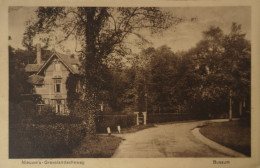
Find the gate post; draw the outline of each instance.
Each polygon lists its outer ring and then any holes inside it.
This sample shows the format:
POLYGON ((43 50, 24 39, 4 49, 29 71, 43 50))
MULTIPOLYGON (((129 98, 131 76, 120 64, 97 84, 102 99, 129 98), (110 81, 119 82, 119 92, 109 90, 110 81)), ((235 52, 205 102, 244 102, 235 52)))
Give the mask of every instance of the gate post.
POLYGON ((134 112, 135 115, 136 113, 136 122, 137 124, 135 125, 139 125, 139 112, 134 112))
POLYGON ((142 112, 144 117, 143 120, 144 118, 144 125, 146 125, 147 116, 147 112, 142 112))

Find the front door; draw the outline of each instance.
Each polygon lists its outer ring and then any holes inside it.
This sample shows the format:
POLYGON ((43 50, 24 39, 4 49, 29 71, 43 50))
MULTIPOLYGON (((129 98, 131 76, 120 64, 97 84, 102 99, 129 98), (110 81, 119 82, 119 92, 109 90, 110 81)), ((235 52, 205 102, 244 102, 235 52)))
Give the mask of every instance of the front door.
POLYGON ((60 99, 57 99, 55 105, 56 103, 56 114, 59 115, 64 115, 64 100, 60 99))

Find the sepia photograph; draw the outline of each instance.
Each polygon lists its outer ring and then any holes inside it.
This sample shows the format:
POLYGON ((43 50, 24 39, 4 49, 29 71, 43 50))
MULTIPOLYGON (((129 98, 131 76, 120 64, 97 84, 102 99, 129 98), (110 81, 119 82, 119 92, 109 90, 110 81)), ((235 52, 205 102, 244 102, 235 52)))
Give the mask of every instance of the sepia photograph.
POLYGON ((251 7, 174 7, 170 8, 138 7, 9 7, 9 121, 9 158, 108 158, 112 157, 139 158, 178 157, 251 157, 251 105, 250 101, 251 51, 251 14, 251 7))
MULTIPOLYGON (((110 162, 120 167, 129 167, 138 159, 140 163, 136 162, 137 167, 147 167, 149 159, 155 159, 153 163, 158 159, 169 159, 169 163, 182 159, 193 159, 198 162, 202 159, 208 159, 207 165, 224 167, 238 165, 234 158, 244 161, 241 168, 255 158, 257 144, 259 128, 254 126, 257 109, 255 96, 259 86, 256 82, 255 71, 256 49, 254 41, 256 28, 253 16, 255 8, 249 5, 225 5, 221 6, 203 5, 139 5, 96 5, 63 3, 63 5, 8 5, 6 11, 8 40, 4 48, 8 47, 6 61, 8 65, 7 78, 8 86, 4 89, 8 92, 7 105, 7 156, 8 162, 16 162, 22 166, 36 166, 40 167, 57 166, 83 166, 99 159, 106 162, 105 167, 111 167, 110 162)), ((249 165, 249 167, 259 167, 259 160, 249 165)), ((186 167, 192 167, 193 164, 183 161, 186 167)))

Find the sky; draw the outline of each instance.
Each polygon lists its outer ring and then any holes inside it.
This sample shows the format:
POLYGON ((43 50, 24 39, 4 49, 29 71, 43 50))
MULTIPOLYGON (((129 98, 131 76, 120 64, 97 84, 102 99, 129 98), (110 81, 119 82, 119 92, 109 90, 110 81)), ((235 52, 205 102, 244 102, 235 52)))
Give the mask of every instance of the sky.
MULTIPOLYGON (((242 32, 246 34, 246 38, 251 41, 251 8, 244 6, 233 6, 231 7, 183 7, 163 8, 163 10, 169 11, 173 13, 177 17, 187 18, 188 21, 190 18, 197 18, 196 22, 186 21, 181 23, 169 29, 161 34, 150 35, 146 31, 142 34, 151 42, 143 47, 154 47, 156 48, 165 45, 169 46, 173 51, 184 51, 189 49, 195 46, 202 38, 202 32, 206 30, 211 26, 217 26, 221 28, 225 34, 229 33, 231 27, 232 21, 242 25, 242 32)), ((23 34, 25 30, 26 26, 26 22, 35 16, 36 7, 10 7, 9 10, 9 35, 13 39, 9 41, 10 45, 15 48, 19 48, 23 49, 22 42, 23 34)), ((75 45, 75 41, 70 44, 66 44, 68 49, 74 51, 75 45)), ((137 53, 141 50, 133 45, 133 51, 137 53)), ((61 51, 57 46, 53 47, 58 51, 61 51)))

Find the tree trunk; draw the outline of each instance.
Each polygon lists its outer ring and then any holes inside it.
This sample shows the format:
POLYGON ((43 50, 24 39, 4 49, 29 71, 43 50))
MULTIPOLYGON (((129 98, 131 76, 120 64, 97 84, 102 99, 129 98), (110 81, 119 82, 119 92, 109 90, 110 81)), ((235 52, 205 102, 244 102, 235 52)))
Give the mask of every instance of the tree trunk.
POLYGON ((232 92, 230 89, 229 98, 229 121, 232 121, 232 92))
POLYGON ((242 108, 243 102, 241 101, 240 100, 239 107, 239 112, 241 118, 242 116, 243 111, 242 108))
POLYGON ((85 26, 85 46, 86 44, 85 53, 84 67, 85 83, 84 81, 85 89, 85 95, 84 100, 86 104, 86 108, 85 111, 87 119, 87 133, 90 134, 96 134, 96 122, 95 122, 98 109, 98 104, 99 86, 98 75, 101 75, 98 73, 98 69, 100 66, 100 61, 97 55, 96 44, 96 32, 98 28, 96 24, 95 23, 95 19, 94 19, 96 12, 96 8, 84 8, 86 17, 87 18, 87 22, 85 26))

